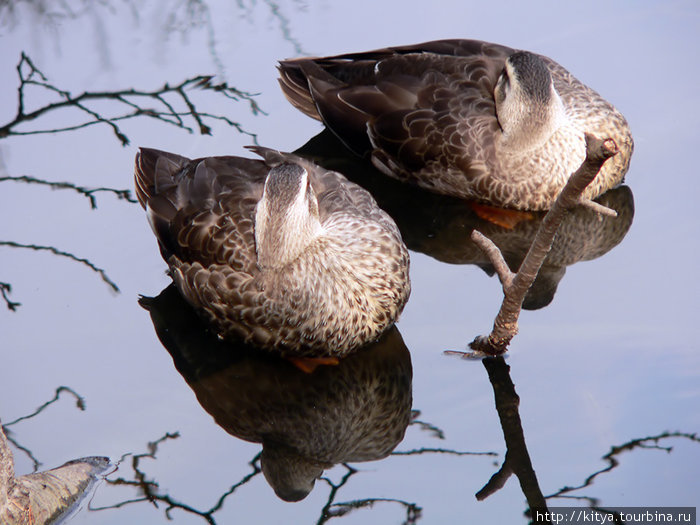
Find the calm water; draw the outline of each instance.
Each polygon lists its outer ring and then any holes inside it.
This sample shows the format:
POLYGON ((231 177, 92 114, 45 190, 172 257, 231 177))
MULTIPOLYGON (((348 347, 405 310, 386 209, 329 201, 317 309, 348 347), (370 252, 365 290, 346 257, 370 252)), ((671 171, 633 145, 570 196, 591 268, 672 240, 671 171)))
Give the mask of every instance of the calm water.
MULTIPOLYGON (((132 88, 149 92, 205 73, 251 94, 266 114, 252 114, 249 104, 206 91, 188 91, 200 111, 230 117, 268 146, 294 151, 322 129, 287 104, 276 83, 277 59, 304 54, 329 54, 453 37, 477 38, 532 50, 554 58, 616 105, 629 120, 637 144, 625 187, 605 197, 621 214, 616 222, 582 214, 569 217, 567 243, 551 256, 532 302, 544 308, 523 312, 519 332, 505 361, 488 365, 445 355, 489 330, 501 301, 500 286, 466 238, 473 227, 488 229, 457 203, 377 181, 360 170, 359 178, 396 217, 412 253, 412 296, 395 332, 336 369, 305 377, 273 361, 228 353, 191 324, 196 322, 163 291, 170 282, 141 208, 109 193, 96 193, 97 210, 79 193, 10 181, 0 182, 0 241, 49 246, 90 260, 120 288, 117 294, 84 264, 42 251, 0 245, 0 282, 12 283, 10 300, 22 303, 13 313, 0 302, 0 417, 5 424, 35 411, 64 384, 85 399, 82 411, 68 391, 38 415, 9 426, 13 438, 47 469, 82 456, 106 455, 119 464, 70 523, 221 523, 316 523, 332 518, 345 523, 526 523, 527 503, 545 497, 549 505, 697 506, 700 443, 692 434, 700 430, 700 360, 696 332, 700 287, 694 277, 700 231, 695 207, 700 190, 696 173, 700 9, 696 2, 499 3, 445 2, 429 8, 418 2, 248 2, 134 2, 66 3, 72 10, 38 11, 35 1, 0 11, 0 127, 17 113, 17 65, 23 50, 53 86, 74 93, 132 88), (272 462, 290 445, 321 462, 326 472, 303 502, 288 503, 278 498, 259 470, 262 439, 272 462), (517 474, 480 502, 475 496, 504 463, 507 442, 517 474), (520 399, 519 415, 496 409, 513 405, 512 381, 520 399), (150 314, 137 302, 140 295, 151 297, 150 314)), ((131 143, 123 148, 111 127, 103 124, 63 133, 14 136, 0 140, 0 177, 23 175, 87 187, 131 188, 135 149, 141 144, 191 156, 241 154, 252 139, 221 121, 207 120, 213 135, 191 134, 170 124, 142 117, 117 123, 131 143)), ((76 111, 54 111, 16 130, 26 131, 75 126, 84 121, 76 111)), ((532 232, 525 227, 507 235, 493 227, 489 232, 515 262, 532 232)), ((44 88, 27 86, 25 113, 58 99, 44 88)), ((14 448, 17 474, 32 472, 30 454, 14 448)), ((101 102, 93 110, 124 114, 116 102, 101 102)))

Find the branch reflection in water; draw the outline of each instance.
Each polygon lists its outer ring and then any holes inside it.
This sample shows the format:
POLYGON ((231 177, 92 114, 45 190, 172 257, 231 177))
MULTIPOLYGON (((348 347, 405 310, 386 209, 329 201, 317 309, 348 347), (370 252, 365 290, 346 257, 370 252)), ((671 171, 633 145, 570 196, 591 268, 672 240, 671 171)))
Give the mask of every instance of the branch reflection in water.
POLYGON ((505 458, 500 468, 476 494, 477 500, 484 500, 504 487, 511 475, 515 473, 528 505, 524 515, 531 516, 535 510, 546 512, 554 499, 564 499, 570 502, 581 502, 596 512, 610 516, 608 520, 620 518, 614 509, 606 509, 599 498, 579 493, 583 489, 591 489, 596 479, 601 475, 610 473, 620 465, 619 456, 624 453, 642 449, 662 450, 671 453, 674 447, 662 445, 670 440, 681 439, 700 445, 700 438, 696 433, 678 432, 663 432, 656 435, 631 440, 621 445, 614 445, 602 458, 608 465, 592 473, 579 485, 566 486, 551 494, 545 496, 540 488, 539 483, 528 452, 519 411, 520 400, 510 375, 510 368, 503 356, 483 358, 482 362, 487 372, 493 389, 495 405, 500 421, 506 447, 505 458))
POLYGON ((142 298, 140 303, 149 310, 160 340, 172 356, 175 366, 193 390, 202 405, 227 432, 243 440, 262 444, 261 466, 266 479, 279 497, 287 501, 297 501, 306 497, 323 471, 339 463, 377 460, 388 456, 402 439, 411 417, 411 388, 412 372, 410 355, 396 328, 390 330, 378 341, 342 360, 339 365, 320 367, 310 374, 302 372, 287 361, 241 344, 224 342, 210 332, 174 288, 168 287, 156 298, 142 298))
POLYGON ((519 404, 520 400, 510 376, 510 368, 502 357, 485 358, 482 362, 487 371, 494 393, 495 404, 504 436, 506 447, 505 459, 499 471, 493 475, 489 481, 476 495, 477 500, 483 500, 502 488, 513 473, 517 476, 522 490, 530 508, 545 509, 546 504, 529 456, 519 413, 519 404))
MULTIPOLYGON (((382 208, 390 214, 397 224, 408 248, 449 264, 473 264, 481 268, 491 277, 495 272, 488 258, 471 239, 472 230, 478 229, 498 246, 512 271, 517 271, 528 251, 545 213, 532 213, 532 220, 524 220, 509 229, 480 218, 472 209, 467 201, 435 194, 391 179, 377 171, 369 162, 351 154, 331 132, 325 130, 294 152, 313 160, 328 169, 340 171, 348 178, 369 190, 382 208)), ((531 310, 542 308, 551 303, 568 266, 601 257, 621 243, 631 226, 634 215, 634 198, 628 186, 620 186, 600 196, 596 201, 616 211, 617 217, 602 216, 580 205, 565 218, 558 232, 552 248, 545 261, 536 280, 526 296, 523 308, 531 310)))
POLYGON ((37 471, 42 464, 32 450, 20 444, 9 429, 9 427, 38 416, 48 407, 59 400, 61 393, 67 392, 76 398, 76 406, 81 410, 85 410, 84 399, 68 386, 61 386, 56 389, 54 397, 41 405, 34 412, 0 425, 0 523, 18 525, 28 524, 37 525, 60 522, 77 513, 82 509, 82 503, 93 493, 104 474, 111 466, 109 458, 101 456, 91 456, 69 461, 58 467, 41 472, 37 471), (10 445, 27 455, 33 464, 33 472, 22 476, 15 476, 14 456, 10 445))

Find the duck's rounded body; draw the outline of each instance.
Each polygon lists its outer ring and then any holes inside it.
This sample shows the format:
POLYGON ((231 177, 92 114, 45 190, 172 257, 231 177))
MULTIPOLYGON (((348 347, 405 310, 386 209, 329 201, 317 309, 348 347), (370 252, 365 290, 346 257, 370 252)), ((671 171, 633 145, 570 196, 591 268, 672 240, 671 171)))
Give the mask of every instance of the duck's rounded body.
POLYGON ((371 195, 336 172, 328 171, 296 156, 256 147, 263 160, 234 157, 212 157, 193 160, 165 152, 142 148, 136 158, 135 180, 138 198, 148 215, 173 279, 181 294, 214 325, 223 338, 234 338, 290 356, 342 356, 377 337, 396 320, 409 295, 408 254, 394 221, 377 206, 371 195))
POLYGON ((325 123, 353 152, 370 155, 375 166, 384 173, 439 193, 515 209, 542 210, 549 209, 568 179, 585 158, 585 133, 615 140, 620 152, 606 163, 583 195, 592 199, 622 182, 629 165, 634 143, 626 120, 613 106, 549 58, 495 44, 472 40, 447 40, 323 58, 303 58, 280 62, 280 83, 289 101, 304 113, 325 123))

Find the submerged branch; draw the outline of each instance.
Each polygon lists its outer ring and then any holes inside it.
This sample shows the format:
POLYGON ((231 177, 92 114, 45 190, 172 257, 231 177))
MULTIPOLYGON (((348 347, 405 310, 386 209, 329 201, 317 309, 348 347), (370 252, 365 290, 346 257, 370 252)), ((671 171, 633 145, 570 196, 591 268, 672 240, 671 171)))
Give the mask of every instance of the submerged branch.
POLYGON ((508 345, 517 332, 519 316, 525 296, 538 274, 540 268, 551 248, 554 238, 563 219, 570 209, 581 203, 581 196, 584 190, 596 176, 605 161, 617 153, 617 146, 612 139, 598 139, 590 135, 586 135, 586 158, 579 168, 570 178, 552 207, 545 216, 526 256, 517 273, 510 272, 498 248, 477 230, 472 233, 472 238, 484 251, 489 256, 503 286, 504 298, 490 334, 486 337, 480 336, 469 344, 472 349, 484 355, 500 355, 506 352, 508 345))

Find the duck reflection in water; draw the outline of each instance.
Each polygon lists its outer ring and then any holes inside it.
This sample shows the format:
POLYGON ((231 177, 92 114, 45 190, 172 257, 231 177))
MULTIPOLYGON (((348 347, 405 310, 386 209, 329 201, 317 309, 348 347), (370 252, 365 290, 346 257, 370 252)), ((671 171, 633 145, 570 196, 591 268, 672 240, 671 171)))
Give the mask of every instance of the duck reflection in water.
POLYGON ((175 365, 195 394, 202 407, 230 434, 243 440, 262 444, 261 465, 265 478, 280 498, 287 501, 299 501, 308 495, 323 471, 339 463, 377 460, 388 456, 401 441, 411 418, 412 392, 412 371, 410 355, 397 329, 393 327, 377 341, 342 359, 337 366, 318 367, 312 374, 303 372, 277 356, 259 352, 247 345, 218 338, 171 285, 155 298, 141 298, 140 303, 149 311, 158 336, 172 357, 175 365))
MULTIPOLYGON (((382 208, 392 216, 399 228, 403 239, 409 249, 426 254, 440 261, 452 264, 475 264, 491 276, 495 273, 489 259, 471 239, 472 230, 479 230, 498 246, 512 271, 516 272, 525 257, 546 212, 532 212, 529 219, 520 221, 512 228, 503 227, 483 219, 468 206, 463 199, 427 192, 415 186, 399 182, 384 176, 367 161, 351 153, 330 130, 324 130, 295 151, 299 155, 311 159, 329 169, 341 171, 348 178, 369 190, 382 208)), ((617 211, 617 217, 603 216, 583 206, 578 206, 564 218, 550 251, 533 285, 528 292, 523 307, 531 310, 541 308, 551 303, 568 266, 601 257, 622 242, 630 228, 634 217, 634 201, 632 192, 628 186, 620 186, 603 194, 595 201, 617 211)))

